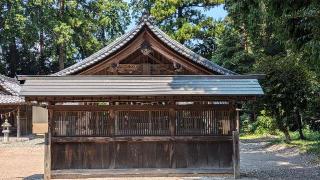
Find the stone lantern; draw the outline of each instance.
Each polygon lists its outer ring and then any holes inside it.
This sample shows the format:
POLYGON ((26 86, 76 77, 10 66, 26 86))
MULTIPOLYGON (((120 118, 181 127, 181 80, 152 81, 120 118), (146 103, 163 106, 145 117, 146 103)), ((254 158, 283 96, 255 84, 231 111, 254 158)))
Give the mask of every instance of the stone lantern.
POLYGON ((7 118, 6 118, 4 123, 1 125, 3 129, 2 132, 4 134, 3 141, 4 143, 8 143, 9 142, 9 138, 10 128, 12 125, 9 123, 7 118))

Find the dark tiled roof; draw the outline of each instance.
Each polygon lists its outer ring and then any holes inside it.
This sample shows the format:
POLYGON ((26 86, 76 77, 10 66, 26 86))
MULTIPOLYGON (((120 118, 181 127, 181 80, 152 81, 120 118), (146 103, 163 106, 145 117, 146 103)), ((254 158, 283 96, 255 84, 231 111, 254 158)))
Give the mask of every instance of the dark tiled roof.
POLYGON ((174 40, 167 35, 161 30, 157 27, 153 25, 147 16, 141 19, 141 23, 133 29, 117 39, 102 49, 88 57, 77 63, 52 75, 59 76, 70 75, 90 66, 104 59, 127 44, 131 40, 142 30, 145 25, 161 40, 170 47, 188 59, 195 63, 203 66, 210 70, 223 75, 234 75, 237 73, 224 68, 201 56, 195 53, 178 42, 174 40))
POLYGON ((69 76, 57 77, 53 76, 37 77, 30 77, 26 80, 21 92, 21 95, 26 96, 57 96, 61 97, 66 96, 118 96, 155 96, 178 95, 198 95, 219 96, 223 95, 232 96, 256 96, 263 95, 263 91, 257 79, 252 76, 241 76, 219 75, 202 75, 190 76, 186 75, 166 76, 85 76, 71 75, 69 76))
POLYGON ((0 105, 7 104, 17 104, 24 103, 25 101, 24 97, 20 97, 19 95, 20 93, 21 87, 19 83, 16 79, 10 78, 3 75, 0 75, 0 85, 2 90, 0 92, 0 105))

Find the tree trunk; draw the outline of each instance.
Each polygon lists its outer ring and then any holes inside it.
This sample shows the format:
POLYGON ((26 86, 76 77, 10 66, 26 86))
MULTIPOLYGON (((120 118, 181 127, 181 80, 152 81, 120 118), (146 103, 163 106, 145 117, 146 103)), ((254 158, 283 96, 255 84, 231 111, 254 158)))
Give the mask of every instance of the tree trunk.
POLYGON ((19 53, 16 45, 15 38, 12 38, 12 39, 9 46, 9 55, 8 53, 9 59, 9 65, 10 71, 9 75, 10 77, 14 77, 16 75, 17 69, 17 64, 19 60, 19 53))
POLYGON ((301 140, 305 140, 305 137, 303 133, 303 128, 301 115, 299 109, 296 109, 295 112, 295 119, 297 123, 299 131, 299 135, 301 140))
POLYGON ((59 70, 63 70, 64 69, 65 55, 65 44, 63 43, 64 44, 60 44, 59 47, 59 59, 58 57, 59 65, 59 70))
POLYGON ((285 141, 286 143, 290 143, 291 139, 288 129, 284 124, 282 120, 281 116, 275 116, 277 124, 278 127, 280 131, 284 133, 285 137, 285 141))
POLYGON ((248 53, 248 46, 249 48, 248 41, 248 36, 247 29, 245 24, 244 23, 242 28, 243 32, 243 35, 242 33, 243 37, 243 47, 246 53, 247 51, 248 53))
MULTIPOLYGON (((178 7, 177 11, 178 9, 177 18, 177 28, 180 29, 182 28, 183 24, 183 9, 186 7, 182 6, 180 7, 178 7)), ((182 45, 183 43, 184 45, 185 41, 180 39, 179 41, 182 45)))
POLYGON ((283 132, 285 136, 285 141, 286 143, 290 143, 291 139, 289 132, 287 128, 286 128, 282 129, 283 130, 279 129, 283 132))
MULTIPOLYGON (((65 46, 66 46, 64 42, 59 45, 59 54, 58 58, 59 66, 59 70, 60 70, 64 69, 65 55, 65 46)), ((59 0, 59 18, 62 22, 63 19, 65 6, 65 0, 59 0)))
POLYGON ((38 60, 40 65, 39 68, 40 66, 39 74, 46 74, 45 69, 45 64, 44 49, 44 34, 43 30, 40 30, 39 45, 39 56, 38 60))

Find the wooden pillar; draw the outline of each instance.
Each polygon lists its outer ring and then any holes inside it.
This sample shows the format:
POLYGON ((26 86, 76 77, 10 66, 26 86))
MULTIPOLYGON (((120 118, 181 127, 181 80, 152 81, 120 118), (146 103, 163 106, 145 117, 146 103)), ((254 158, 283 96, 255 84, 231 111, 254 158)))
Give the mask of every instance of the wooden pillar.
POLYGON ((108 126, 107 124, 108 128, 108 133, 110 136, 114 136, 116 134, 117 128, 115 126, 115 113, 113 109, 109 109, 109 119, 110 117, 109 122, 108 126))
MULTIPOLYGON (((170 136, 172 136, 172 137, 176 135, 176 110, 174 108, 170 108, 169 111, 169 126, 170 136)), ((175 155, 175 143, 177 142, 171 141, 169 144, 169 154, 170 164, 170 168, 176 168, 176 163, 174 155, 175 155)), ((176 103, 170 103, 172 105, 176 103)))
POLYGON ((236 111, 236 129, 239 133, 240 131, 240 117, 239 113, 240 109, 237 108, 236 111))
POLYGON ((45 138, 44 155, 44 180, 50 180, 51 178, 51 148, 50 144, 51 138, 48 133, 45 133, 45 138))
POLYGON ((49 107, 53 104, 51 103, 49 103, 48 114, 48 133, 45 134, 45 142, 44 167, 44 180, 50 180, 51 178, 51 163, 52 165, 51 158, 51 139, 53 131, 53 115, 54 111, 49 107))
POLYGON ((171 108, 169 110, 169 128, 170 134, 171 136, 175 136, 176 135, 175 131, 176 133, 176 114, 175 109, 171 108))
POLYGON ((17 139, 18 141, 21 135, 21 131, 20 118, 20 106, 18 106, 17 111, 17 116, 16 114, 17 122, 17 139))
POLYGON ((233 131, 233 162, 234 178, 236 179, 240 178, 240 159, 239 142, 239 132, 237 131, 233 131))

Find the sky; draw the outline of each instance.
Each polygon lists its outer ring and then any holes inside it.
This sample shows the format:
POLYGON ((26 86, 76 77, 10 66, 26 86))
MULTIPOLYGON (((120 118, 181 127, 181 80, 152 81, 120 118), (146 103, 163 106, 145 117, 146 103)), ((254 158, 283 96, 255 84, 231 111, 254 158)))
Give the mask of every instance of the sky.
MULTIPOLYGON (((224 10, 224 5, 221 5, 217 6, 213 8, 208 11, 205 11, 205 14, 211 17, 212 17, 217 20, 222 19, 223 19, 227 16, 227 12, 228 11, 224 10)), ((127 31, 131 30, 135 25, 135 21, 132 21, 130 25, 128 26, 127 31)), ((126 2, 130 2, 130 0, 125 0, 126 2)))

